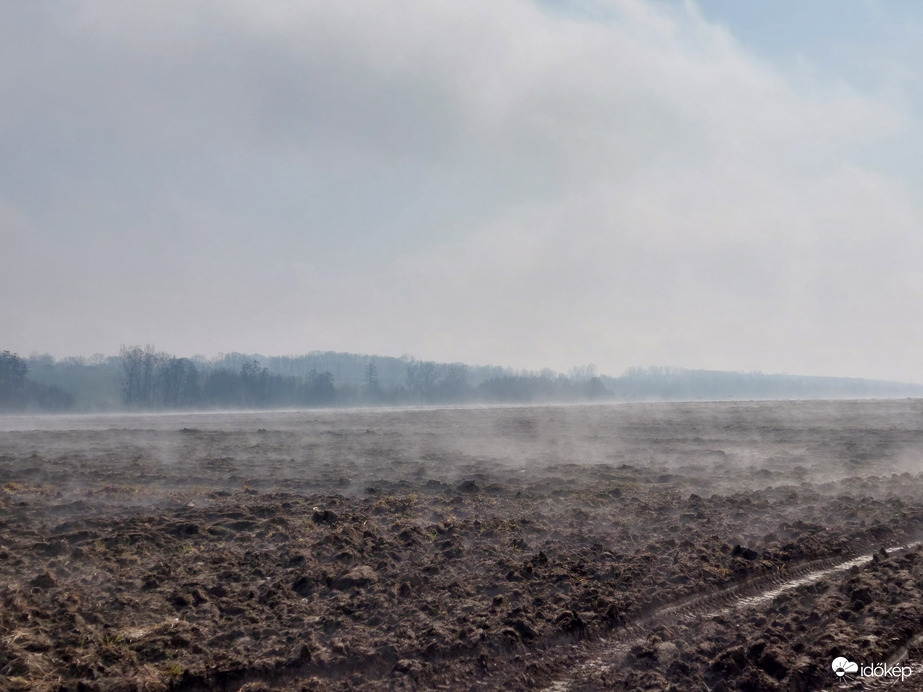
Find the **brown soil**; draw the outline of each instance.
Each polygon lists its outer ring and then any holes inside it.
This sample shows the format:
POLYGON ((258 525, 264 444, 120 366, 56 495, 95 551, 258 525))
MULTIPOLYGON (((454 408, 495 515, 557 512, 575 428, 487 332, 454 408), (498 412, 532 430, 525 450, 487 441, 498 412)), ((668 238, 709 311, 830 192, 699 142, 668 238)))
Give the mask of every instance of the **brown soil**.
POLYGON ((811 690, 843 684, 829 668, 836 655, 867 662, 885 661, 923 629, 923 553, 891 551, 749 607, 740 600, 816 568, 923 537, 923 407, 918 401, 882 402, 657 405, 146 417, 12 421, 0 435, 0 690, 221 690, 536 689, 811 690))

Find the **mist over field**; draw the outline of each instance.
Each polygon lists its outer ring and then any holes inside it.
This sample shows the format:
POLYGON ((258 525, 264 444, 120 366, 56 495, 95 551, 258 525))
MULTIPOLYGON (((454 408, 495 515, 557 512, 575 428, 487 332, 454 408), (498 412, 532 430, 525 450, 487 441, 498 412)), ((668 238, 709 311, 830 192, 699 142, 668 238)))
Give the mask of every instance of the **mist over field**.
POLYGON ((744 3, 734 0, 365 0, 361 3, 271 0, 32 0, 0 3, 0 605, 0 692, 358 692, 440 690, 799 692, 822 690, 923 690, 923 201, 923 5, 911 0, 744 3))
MULTIPOLYGON (((0 418, 0 632, 9 644, 0 651, 3 689, 253 690, 500 689, 820 689, 839 681, 829 666, 832 660, 885 661, 906 676, 894 689, 914 689, 921 667, 923 492, 923 403, 908 399, 889 401, 708 402, 354 409, 278 412, 187 412, 0 418)), ((854 676, 846 682, 864 690, 867 682, 854 676)))

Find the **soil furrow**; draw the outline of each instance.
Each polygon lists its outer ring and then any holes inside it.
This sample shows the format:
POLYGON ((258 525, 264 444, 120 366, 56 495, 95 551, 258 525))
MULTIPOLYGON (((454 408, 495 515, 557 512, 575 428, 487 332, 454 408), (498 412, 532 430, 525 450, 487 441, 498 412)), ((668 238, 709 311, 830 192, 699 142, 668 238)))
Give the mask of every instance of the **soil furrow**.
POLYGON ((231 692, 371 692, 379 690, 599 690, 804 692, 840 684, 830 664, 837 658, 915 667, 923 661, 923 551, 873 549, 906 544, 923 533, 923 401, 887 402, 764 402, 447 410, 202 414, 193 421, 173 417, 86 418, 0 432, 0 692, 224 690, 231 692))

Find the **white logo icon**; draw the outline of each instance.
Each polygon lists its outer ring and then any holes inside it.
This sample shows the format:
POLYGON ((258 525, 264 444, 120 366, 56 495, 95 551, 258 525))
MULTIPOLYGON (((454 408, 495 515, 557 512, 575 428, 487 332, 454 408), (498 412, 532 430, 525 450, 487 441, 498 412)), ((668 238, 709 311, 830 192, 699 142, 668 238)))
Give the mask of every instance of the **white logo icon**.
POLYGON ((838 677, 842 677, 848 673, 855 673, 859 671, 859 667, 857 663, 849 661, 846 657, 836 657, 832 663, 832 669, 838 677))

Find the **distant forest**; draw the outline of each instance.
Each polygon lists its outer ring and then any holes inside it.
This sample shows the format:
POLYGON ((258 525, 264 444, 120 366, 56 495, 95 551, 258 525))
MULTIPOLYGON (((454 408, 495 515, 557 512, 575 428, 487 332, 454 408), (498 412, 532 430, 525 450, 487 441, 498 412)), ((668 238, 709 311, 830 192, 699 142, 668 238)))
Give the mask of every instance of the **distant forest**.
POLYGON ((923 385, 858 379, 660 368, 632 368, 617 377, 598 374, 595 365, 576 367, 566 374, 545 370, 537 372, 498 367, 422 361, 409 356, 399 358, 334 352, 312 352, 304 355, 267 357, 257 354, 224 353, 215 358, 174 356, 149 346, 122 347, 117 356, 70 357, 58 360, 47 354, 33 354, 25 358, 5 350, 0 353, 0 412, 49 411, 86 412, 136 410, 296 408, 347 406, 384 406, 483 403, 514 403, 626 401, 898 397, 923 397, 923 385))

